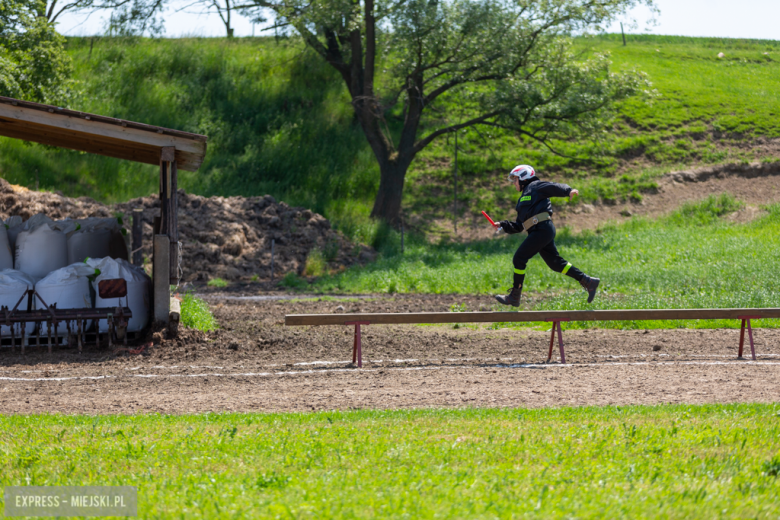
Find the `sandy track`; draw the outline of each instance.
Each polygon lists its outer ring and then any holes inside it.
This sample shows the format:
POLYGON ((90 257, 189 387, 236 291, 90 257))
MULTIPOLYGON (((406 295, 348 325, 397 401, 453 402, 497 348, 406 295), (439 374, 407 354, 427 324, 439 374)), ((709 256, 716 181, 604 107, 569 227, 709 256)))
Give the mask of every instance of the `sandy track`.
POLYGON ((116 357, 105 351, 91 351, 80 356, 66 349, 51 355, 34 352, 24 357, 4 349, 0 354, 0 413, 124 413, 147 412, 174 413, 241 411, 299 411, 332 409, 476 406, 518 406, 531 407, 576 405, 744 402, 775 402, 780 400, 780 330, 756 329, 757 362, 735 360, 739 330, 682 330, 646 331, 593 330, 564 332, 568 365, 545 364, 549 336, 545 331, 415 326, 369 326, 364 336, 364 370, 351 367, 351 330, 344 327, 285 327, 280 324, 285 313, 333 312, 338 305, 357 311, 447 310, 454 303, 465 303, 471 310, 490 303, 484 297, 430 296, 381 297, 352 301, 220 301, 214 307, 223 329, 206 337, 194 334, 153 347, 147 356, 116 357))

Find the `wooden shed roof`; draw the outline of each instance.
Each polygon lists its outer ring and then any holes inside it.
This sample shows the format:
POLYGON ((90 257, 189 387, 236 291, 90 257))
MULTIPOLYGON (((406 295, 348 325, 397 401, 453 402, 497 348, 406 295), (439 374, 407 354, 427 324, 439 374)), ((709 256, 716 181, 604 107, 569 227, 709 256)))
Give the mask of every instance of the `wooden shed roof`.
POLYGON ((198 171, 206 152, 207 136, 134 122, 0 96, 0 135, 30 141, 149 164, 160 164, 162 147, 175 147, 175 157, 179 170, 198 171))

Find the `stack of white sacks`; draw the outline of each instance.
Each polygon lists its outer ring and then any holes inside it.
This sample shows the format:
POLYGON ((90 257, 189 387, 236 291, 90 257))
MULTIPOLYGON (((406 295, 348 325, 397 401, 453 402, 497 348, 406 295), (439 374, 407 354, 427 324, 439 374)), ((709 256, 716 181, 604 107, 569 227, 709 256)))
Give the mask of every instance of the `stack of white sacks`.
MULTIPOLYGON (((95 218, 54 221, 41 213, 24 222, 20 217, 11 217, 0 225, 0 305, 13 309, 26 290, 33 287, 47 305, 55 304, 58 309, 129 306, 133 315, 128 326, 128 331, 141 331, 148 323, 151 281, 140 267, 134 266, 127 261, 128 253, 121 227, 116 219, 95 218), (127 298, 104 300, 97 295, 100 280, 122 278, 127 280, 127 298)), ((0 336, 11 336, 11 331, 8 326, 0 325, 0 336)), ((108 330, 108 323, 101 319, 99 326, 100 333, 108 330)), ((35 309, 44 309, 43 302, 36 298, 35 309)), ((25 334, 33 333, 34 326, 28 323, 25 334)), ((19 307, 26 311, 26 300, 19 307)), ((16 334, 21 332, 17 325, 16 334)))

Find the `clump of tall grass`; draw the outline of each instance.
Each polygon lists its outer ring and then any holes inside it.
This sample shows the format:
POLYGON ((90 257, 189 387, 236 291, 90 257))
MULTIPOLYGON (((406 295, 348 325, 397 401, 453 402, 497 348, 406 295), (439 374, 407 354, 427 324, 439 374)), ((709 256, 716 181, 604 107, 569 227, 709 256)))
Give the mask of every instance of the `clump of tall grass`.
POLYGON ((218 329, 218 324, 209 308, 208 304, 202 299, 195 296, 190 292, 186 292, 181 303, 181 323, 187 327, 197 329, 206 332, 212 331, 218 329))
POLYGON ((316 277, 326 274, 327 270, 327 263, 323 251, 318 248, 313 248, 309 253, 306 260, 304 270, 304 275, 316 277))
POLYGON ((679 225, 705 225, 713 223, 723 216, 732 213, 741 209, 745 206, 744 202, 738 200, 732 195, 728 193, 723 193, 719 195, 710 195, 706 198, 700 201, 684 203, 680 208, 670 215, 669 220, 671 223, 679 225))
POLYGON ((207 284, 208 287, 223 288, 228 286, 228 282, 221 278, 217 277, 208 281, 207 284))

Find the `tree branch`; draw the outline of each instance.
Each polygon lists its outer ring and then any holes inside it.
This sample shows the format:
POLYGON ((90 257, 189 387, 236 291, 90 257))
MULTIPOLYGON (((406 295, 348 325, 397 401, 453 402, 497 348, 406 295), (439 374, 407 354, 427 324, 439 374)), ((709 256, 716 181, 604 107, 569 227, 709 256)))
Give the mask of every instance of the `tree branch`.
POLYGON ((460 124, 453 125, 434 131, 415 143, 414 148, 414 154, 418 153, 439 136, 457 131, 458 130, 477 124, 481 124, 492 117, 499 115, 502 111, 494 111, 489 113, 482 115, 460 124))

